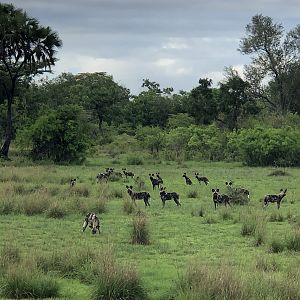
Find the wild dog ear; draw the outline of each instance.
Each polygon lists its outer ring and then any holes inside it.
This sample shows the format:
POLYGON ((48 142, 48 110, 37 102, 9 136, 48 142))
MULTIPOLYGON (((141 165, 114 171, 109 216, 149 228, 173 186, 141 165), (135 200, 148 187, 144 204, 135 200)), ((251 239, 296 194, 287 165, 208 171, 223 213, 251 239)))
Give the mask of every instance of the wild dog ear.
POLYGON ((233 184, 230 180, 229 185, 231 186, 233 184))
POLYGON ((215 189, 212 189, 212 192, 215 192, 215 189))
POLYGON ((164 190, 166 190, 166 187, 164 187, 164 190))
POLYGON ((284 191, 282 190, 284 189, 280 189, 280 192, 284 191))
POLYGON ((130 186, 126 185, 126 188, 129 189, 129 187, 130 186))
POLYGON ((284 193, 288 192, 287 191, 287 189, 285 189, 284 193))
POLYGON ((219 192, 219 189, 215 190, 218 192, 219 192))
POLYGON ((150 172, 149 175, 150 176, 151 176, 150 172))
POLYGON ((228 182, 225 182, 225 185, 228 185, 228 182))
POLYGON ((154 174, 151 175, 154 177, 154 174))
POLYGON ((130 186, 131 189, 133 189, 133 186, 130 186))

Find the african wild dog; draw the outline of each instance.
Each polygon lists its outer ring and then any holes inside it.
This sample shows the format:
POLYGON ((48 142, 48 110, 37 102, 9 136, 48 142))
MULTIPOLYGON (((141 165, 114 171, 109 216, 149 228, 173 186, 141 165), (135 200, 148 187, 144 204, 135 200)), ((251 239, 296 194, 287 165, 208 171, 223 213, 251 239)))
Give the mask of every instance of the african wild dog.
POLYGON ((163 184, 163 180, 162 177, 161 177, 159 172, 158 173, 157 171, 156 176, 161 186, 163 184))
POLYGON ((156 178, 154 178, 154 174, 149 174, 149 177, 152 184, 153 190, 154 190, 157 185, 158 189, 160 185, 160 181, 156 178))
POLYGON ((132 178, 135 176, 133 172, 127 171, 126 168, 123 168, 122 170, 125 176, 126 176, 126 180, 128 176, 132 178))
POLYGON ((231 190, 235 191, 237 194, 241 195, 243 195, 247 196, 248 199, 250 199, 250 194, 249 190, 246 189, 241 187, 233 187, 233 185, 232 181, 228 181, 230 182, 225 182, 225 184, 230 192, 231 190))
POLYGON ((215 208, 216 210, 217 206, 217 205, 222 204, 224 203, 226 207, 228 203, 228 205, 231 206, 230 202, 231 198, 227 195, 225 194, 221 194, 219 193, 219 189, 212 189, 212 195, 215 208))
POLYGON ((209 181, 207 177, 203 176, 199 176, 199 173, 195 173, 195 176, 199 183, 204 182, 206 186, 208 184, 209 182, 209 181))
POLYGON ((100 221, 96 214, 92 213, 88 213, 85 218, 83 225, 83 227, 82 231, 83 233, 88 225, 92 230, 92 232, 94 235, 97 231, 97 229, 100 235, 100 221))
POLYGON ((264 207, 265 207, 270 203, 275 203, 276 201, 277 205, 277 207, 279 210, 281 202, 284 197, 285 197, 287 190, 286 188, 285 190, 281 189, 279 194, 277 195, 266 195, 264 199, 264 207))
POLYGON ((111 175, 112 173, 113 175, 114 169, 112 168, 106 168, 105 172, 101 173, 98 173, 96 177, 96 180, 98 184, 101 181, 105 180, 106 183, 111 175))
POLYGON ((192 185, 192 181, 191 180, 186 174, 185 172, 182 177, 186 178, 185 179, 186 184, 188 185, 192 185))
POLYGON ((173 199, 177 206, 181 206, 180 200, 179 198, 179 194, 175 192, 166 192, 166 186, 164 189, 163 186, 160 190, 160 196, 163 204, 163 208, 165 207, 165 203, 167 200, 171 200, 173 199))
POLYGON ((70 180, 70 185, 71 187, 75 186, 76 182, 77 179, 75 178, 70 180))
POLYGON ((136 200, 143 200, 145 204, 145 206, 150 206, 149 199, 150 201, 150 194, 147 192, 134 192, 133 190, 133 186, 127 186, 126 184, 127 191, 135 205, 136 205, 136 200))

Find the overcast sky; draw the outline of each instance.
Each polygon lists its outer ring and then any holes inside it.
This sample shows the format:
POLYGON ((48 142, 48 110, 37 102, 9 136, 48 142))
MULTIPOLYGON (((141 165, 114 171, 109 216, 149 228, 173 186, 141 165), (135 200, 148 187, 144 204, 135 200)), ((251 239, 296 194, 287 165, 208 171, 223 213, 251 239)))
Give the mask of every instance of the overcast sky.
POLYGON ((117 82, 130 89, 132 93, 138 93, 141 89, 142 79, 147 78, 158 83, 163 87, 172 87, 176 90, 189 90, 197 85, 200 77, 209 77, 216 84, 222 79, 225 66, 232 66, 241 71, 244 64, 249 62, 249 58, 237 51, 241 37, 245 35, 245 26, 251 21, 251 17, 259 13, 272 17, 274 21, 282 23, 286 30, 290 30, 300 23, 300 0, 294 0, 154 0, 148 1, 138 0, 16 0, 10 0, 9 2, 26 11, 29 16, 37 18, 43 26, 49 26, 58 33, 63 42, 63 46, 58 53, 59 60, 53 70, 55 77, 62 72, 106 72, 112 75, 117 82))

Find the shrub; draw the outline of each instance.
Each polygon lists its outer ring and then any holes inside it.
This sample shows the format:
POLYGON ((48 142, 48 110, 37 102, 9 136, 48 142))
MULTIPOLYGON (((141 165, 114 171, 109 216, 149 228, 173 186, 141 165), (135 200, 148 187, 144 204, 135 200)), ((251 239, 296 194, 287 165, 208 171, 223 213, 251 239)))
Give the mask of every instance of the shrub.
POLYGON ((16 267, 9 270, 3 279, 2 293, 5 297, 10 298, 16 299, 27 298, 33 298, 37 299, 57 297, 59 296, 59 286, 57 282, 53 279, 37 272, 32 270, 25 270, 24 268, 16 267))
POLYGON ((189 191, 187 195, 188 198, 197 198, 198 196, 198 192, 195 190, 191 191, 189 191))
POLYGON ((65 209, 57 202, 53 202, 55 203, 52 203, 46 212, 46 216, 50 218, 56 218, 58 219, 63 218, 65 217, 67 213, 65 209))
POLYGON ((274 272, 279 270, 279 267, 275 259, 274 258, 272 259, 271 260, 265 257, 261 256, 256 259, 255 268, 258 270, 265 272, 274 272))
POLYGON ((131 265, 124 266, 117 264, 115 259, 110 252, 105 252, 107 253, 102 253, 100 258, 91 266, 92 270, 88 272, 89 278, 93 273, 94 275, 92 299, 97 300, 104 300, 108 299, 115 300, 122 299, 143 300, 147 298, 147 295, 140 279, 134 267, 130 266, 131 265))
POLYGON ((194 263, 189 265, 185 274, 180 279, 178 284, 177 297, 174 299, 194 299, 192 300, 201 299, 247 299, 247 290, 244 283, 239 275, 239 274, 233 272, 227 265, 217 269, 196 263, 194 263))
POLYGON ((126 160, 128 165, 143 165, 144 163, 144 161, 142 157, 138 157, 137 154, 131 154, 127 156, 126 160))
POLYGON ((71 188, 70 189, 69 191, 70 195, 82 197, 86 197, 86 198, 90 196, 90 193, 88 188, 86 187, 80 187, 76 186, 71 188))
POLYGON ((134 244, 139 244, 146 245, 150 244, 150 239, 149 235, 150 235, 148 227, 147 218, 145 214, 140 211, 138 211, 136 215, 133 219, 133 226, 131 236, 131 242, 134 244))
POLYGON ((283 242, 277 239, 272 239, 270 243, 270 252, 273 253, 278 253, 284 251, 285 245, 283 242))
POLYGON ((229 210, 223 209, 220 211, 220 215, 222 219, 222 220, 226 221, 224 220, 230 220, 232 219, 232 215, 231 212, 227 211, 229 210))
POLYGON ((286 165, 293 165, 295 166, 300 164, 300 131, 296 129, 287 126, 282 128, 268 128, 258 127, 251 129, 243 129, 239 131, 236 137, 236 144, 241 154, 243 160, 247 165, 258 166, 275 165, 279 160, 282 164, 283 160, 286 165))
POLYGON ((35 123, 17 132, 17 143, 22 149, 30 148, 30 156, 34 159, 49 159, 58 162, 76 162, 84 160, 87 151, 89 146, 89 139, 87 135, 89 123, 86 115, 81 107, 74 105, 64 105, 59 107, 55 110, 50 110, 36 119, 35 123))
POLYGON ((286 241, 286 245, 288 250, 296 251, 300 251, 300 229, 298 228, 297 228, 287 237, 286 241))
POLYGON ((133 202, 134 201, 131 201, 125 200, 123 204, 123 210, 127 215, 132 214, 135 210, 135 206, 133 202))
POLYGON ((231 203, 236 204, 242 205, 246 205, 249 204, 250 199, 248 197, 248 195, 247 195, 243 192, 241 188, 237 187, 238 188, 232 187, 228 187, 228 196, 232 197, 231 198, 231 203))
POLYGON ((266 222, 260 222, 256 225, 254 234, 255 240, 255 245, 258 246, 259 246, 265 242, 266 238, 266 222))
POLYGON ((275 170, 271 172, 268 176, 287 176, 290 175, 286 172, 282 170, 275 170))
POLYGON ((272 213, 269 218, 269 221, 272 222, 283 222, 284 220, 284 216, 279 212, 272 212, 272 213))
POLYGON ((117 198, 122 199, 124 195, 122 190, 113 190, 111 193, 111 197, 113 198, 117 198))
POLYGON ((14 212, 16 208, 15 205, 15 201, 9 198, 2 198, 0 201, 0 214, 5 215, 10 214, 14 212))
POLYGON ((21 204, 21 206, 25 214, 30 216, 44 213, 49 207, 49 200, 45 196, 43 193, 35 193, 29 197, 25 198, 21 204))
POLYGON ((5 244, 1 251, 1 253, 0 258, 3 264, 7 264, 7 263, 11 264, 12 263, 16 263, 20 261, 21 257, 20 253, 20 249, 15 245, 11 243, 7 243, 9 244, 5 244))
POLYGON ((199 207, 201 208, 197 210, 193 210, 191 214, 193 215, 191 216, 195 216, 204 217, 205 213, 205 209, 203 207, 199 207))

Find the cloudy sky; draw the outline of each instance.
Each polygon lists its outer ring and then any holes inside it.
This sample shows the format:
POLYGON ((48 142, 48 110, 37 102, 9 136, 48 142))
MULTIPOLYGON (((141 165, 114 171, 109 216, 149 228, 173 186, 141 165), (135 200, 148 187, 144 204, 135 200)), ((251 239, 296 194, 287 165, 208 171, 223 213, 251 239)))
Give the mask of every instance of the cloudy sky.
POLYGON ((93 72, 104 71, 112 75, 117 82, 130 89, 132 93, 138 93, 141 89, 142 79, 146 78, 160 83, 161 87, 172 87, 176 90, 189 90, 196 86, 200 77, 212 78, 215 85, 222 79, 224 66, 232 66, 241 71, 244 64, 249 62, 249 57, 243 55, 237 51, 241 37, 245 35, 245 26, 251 21, 251 17, 260 13, 272 17, 274 21, 282 23, 285 29, 289 30, 299 24, 300 0, 152 0, 20 0, 9 0, 8 2, 27 11, 28 15, 37 18, 42 25, 49 26, 58 33, 63 42, 63 46, 58 53, 59 60, 53 70, 55 77, 62 72, 93 72))

